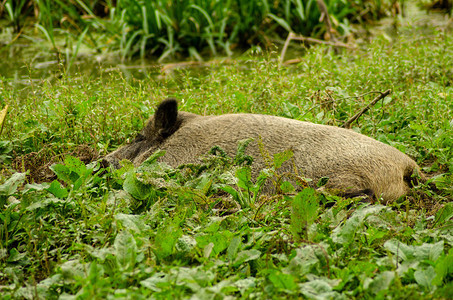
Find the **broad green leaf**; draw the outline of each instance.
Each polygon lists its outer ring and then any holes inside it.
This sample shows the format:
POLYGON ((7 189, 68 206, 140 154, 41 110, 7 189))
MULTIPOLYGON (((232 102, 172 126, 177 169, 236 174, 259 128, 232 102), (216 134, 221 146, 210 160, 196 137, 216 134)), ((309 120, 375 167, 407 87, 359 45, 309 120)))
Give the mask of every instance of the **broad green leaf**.
POLYGON ((332 286, 329 284, 328 279, 322 280, 324 279, 316 279, 300 284, 299 283, 300 292, 308 299, 314 299, 319 300, 326 299, 337 299, 341 300, 343 299, 347 299, 345 296, 333 290, 332 286))
POLYGON ((225 231, 221 231, 209 234, 200 235, 196 237, 197 245, 201 248, 205 248, 207 245, 212 244, 213 249, 212 250, 214 255, 216 256, 221 252, 225 250, 229 245, 231 238, 232 240, 233 233, 229 231, 223 230, 225 231))
POLYGON ((376 214, 386 208, 381 205, 375 205, 371 206, 365 206, 355 211, 351 217, 341 226, 339 226, 333 230, 332 238, 335 243, 340 244, 348 244, 352 242, 354 238, 356 233, 363 225, 364 220, 371 214, 376 214))
POLYGON ((255 186, 252 188, 253 192, 257 193, 263 186, 266 183, 267 179, 271 178, 273 176, 273 172, 269 169, 266 168, 261 170, 256 180, 255 186))
POLYGON ((317 187, 321 187, 326 185, 329 179, 329 177, 321 177, 318 182, 317 185, 317 187))
POLYGON ((447 277, 448 276, 453 276, 453 248, 450 248, 448 255, 442 256, 436 261, 435 268, 436 276, 432 282, 432 284, 437 286, 441 286, 444 281, 447 277))
POLYGON ((27 173, 14 173, 7 181, 0 185, 0 196, 4 196, 7 197, 13 194, 17 191, 17 187, 25 182, 26 174, 27 173))
POLYGON ((242 237, 240 236, 235 236, 232 238, 227 250, 227 257, 229 261, 233 261, 235 259, 238 252, 242 243, 242 237))
POLYGON ((71 156, 66 156, 64 160, 64 162, 67 168, 72 172, 76 173, 79 177, 83 175, 87 170, 87 168, 83 162, 78 158, 71 156))
POLYGON ((238 266, 246 262, 258 259, 261 255, 261 253, 259 250, 255 249, 251 249, 249 250, 245 250, 238 253, 236 258, 233 263, 233 266, 237 267, 238 266))
POLYGON ((148 229, 149 227, 144 221, 142 216, 140 215, 135 215, 125 214, 119 213, 114 216, 114 219, 120 223, 126 229, 139 233, 143 231, 148 229))
POLYGON ((54 180, 47 189, 47 191, 54 195, 56 197, 60 199, 63 199, 67 197, 68 196, 68 192, 66 188, 65 188, 56 180, 54 180))
POLYGON ((318 257, 324 254, 316 253, 323 251, 317 246, 308 245, 295 249, 291 254, 291 259, 288 266, 283 269, 284 272, 292 274, 294 276, 303 276, 309 273, 318 274, 318 271, 321 267, 321 263, 318 257))
POLYGON ((63 277, 61 274, 56 274, 45 279, 40 282, 39 283, 37 287, 38 287, 38 291, 42 291, 41 292, 38 296, 49 298, 50 294, 49 291, 52 287, 57 285, 58 284, 62 281, 63 277))
POLYGON ((8 105, 7 105, 1 110, 0 111, 0 135, 1 135, 3 127, 4 121, 5 120, 8 109, 8 105))
POLYGON ((291 231, 295 237, 299 239, 307 236, 307 232, 308 228, 316 219, 318 215, 319 203, 319 198, 315 190, 311 188, 306 188, 300 192, 294 197, 292 201, 291 216, 291 231))
POLYGON ((441 226, 450 221, 452 221, 453 215, 453 202, 449 202, 445 204, 443 208, 439 210, 436 214, 435 222, 434 222, 437 226, 441 226))
POLYGON ((429 244, 425 243, 421 245, 417 246, 410 246, 403 243, 395 239, 391 239, 384 243, 384 247, 403 260, 415 259, 420 260, 429 260, 433 262, 437 260, 442 253, 444 248, 444 242, 442 241, 433 244, 429 244))
POLYGON ((5 260, 6 257, 7 259, 8 253, 7 249, 3 248, 4 249, 0 249, 0 260, 5 260))
POLYGON ((195 183, 197 183, 191 187, 193 187, 195 189, 201 190, 203 193, 203 194, 207 194, 211 187, 213 182, 212 175, 210 174, 202 174, 202 175, 198 177, 195 183))
POLYGON ((150 277, 144 280, 140 281, 140 284, 145 287, 155 292, 159 292, 162 291, 162 286, 164 283, 168 283, 168 278, 169 276, 163 272, 159 272, 154 274, 150 277))
POLYGON ((271 270, 269 276, 268 274, 268 278, 276 288, 280 289, 289 290, 294 290, 297 288, 297 284, 295 282, 295 278, 290 274, 286 274, 276 270, 271 270))
POLYGON ((381 239, 387 234, 387 231, 380 230, 378 227, 372 227, 370 226, 366 231, 366 242, 368 246, 372 245, 373 241, 381 239))
POLYGON ((300 116, 300 108, 296 105, 289 102, 283 102, 282 105, 283 112, 284 116, 290 118, 295 119, 300 116))
POLYGON ((213 233, 218 232, 221 226, 221 224, 224 219, 225 218, 214 216, 209 218, 209 221, 206 225, 203 231, 203 232, 208 233, 213 233))
POLYGON ((12 143, 8 141, 1 141, 0 139, 0 164, 3 164, 10 163, 12 158, 11 156, 13 148, 12 143))
POLYGON ((413 259, 415 256, 415 250, 414 248, 403 243, 395 239, 387 240, 384 244, 384 248, 385 248, 390 251, 396 256, 400 259, 404 261, 406 260, 413 259))
POLYGON ((8 262, 17 262, 21 260, 22 260, 25 256, 26 258, 27 252, 20 253, 16 248, 12 248, 9 252, 9 255, 7 259, 8 262))
POLYGON ((232 187, 228 185, 223 185, 219 187, 221 188, 220 189, 230 194, 236 202, 240 203, 241 199, 240 200, 240 195, 237 190, 236 190, 232 187))
POLYGON ((128 231, 122 230, 124 231, 119 232, 116 237, 114 243, 114 247, 116 260, 119 266, 121 271, 131 271, 134 267, 136 262, 137 252, 137 246, 134 238, 128 231))
POLYGON ((179 225, 179 220, 173 220, 173 222, 169 224, 163 224, 158 230, 154 241, 155 249, 156 256, 160 259, 166 258, 173 253, 176 244, 178 240, 182 235, 182 230, 179 225))
POLYGON ((48 206, 52 204, 58 204, 62 205, 67 202, 64 200, 56 198, 41 198, 27 207, 26 206, 27 211, 32 211, 38 209, 46 208, 48 206))
POLYGON ((87 264, 82 263, 78 260, 70 260, 66 262, 65 262, 60 266, 62 275, 67 279, 74 280, 85 277, 86 273, 87 275, 89 265, 87 264))
POLYGON ((103 266, 99 264, 95 261, 94 261, 90 263, 90 265, 87 276, 86 275, 87 283, 93 286, 97 286, 102 285, 105 278, 104 276, 105 272, 103 266))
MULTIPOLYGON (((85 251, 91 255, 92 257, 96 259, 100 262, 105 262, 107 259, 115 257, 114 256, 115 249, 112 247, 105 248, 107 247, 99 248, 95 248, 88 245, 85 245, 85 251)), ((115 270, 117 266, 116 263, 114 266, 110 266, 108 267, 113 267, 115 270)))
POLYGON ((428 266, 422 269, 421 267, 415 271, 414 276, 415 279, 418 284, 429 290, 432 290, 433 286, 432 282, 435 277, 436 277, 436 273, 434 269, 431 265, 428 266))
POLYGON ((183 268, 175 269, 177 276, 177 284, 184 286, 188 288, 193 292, 197 292, 200 288, 208 286, 212 284, 216 277, 215 273, 209 270, 205 270, 204 268, 200 267, 193 268, 183 268))
POLYGON ((387 271, 380 273, 374 278, 373 279, 369 278, 366 279, 364 285, 364 289, 365 289, 375 295, 379 293, 379 292, 383 290, 387 290, 392 283, 395 277, 395 272, 390 271, 387 271))
POLYGON ((230 241, 233 234, 229 231, 222 231, 220 232, 215 233, 210 237, 210 241, 215 244, 214 249, 213 249, 216 255, 225 250, 228 246, 230 241))
POLYGON ((214 247, 215 246, 214 243, 211 242, 207 244, 203 249, 203 256, 204 258, 208 258, 210 257, 214 247))
POLYGON ((139 200, 144 200, 148 199, 152 194, 153 196, 153 190, 151 186, 143 183, 137 179, 136 175, 134 170, 132 170, 126 175, 126 179, 124 181, 123 185, 123 189, 130 194, 130 195, 139 200))
POLYGON ((26 193, 29 191, 41 191, 46 190, 50 187, 50 183, 44 182, 39 184, 37 183, 26 184, 24 187, 23 192, 26 193))
POLYGON ((257 279, 254 277, 249 277, 247 278, 235 281, 233 284, 234 286, 238 288, 240 292, 244 295, 244 293, 248 290, 253 290, 256 288, 257 284, 257 279))
POLYGON ((433 244, 431 244, 425 243, 419 246, 414 246, 415 250, 414 254, 417 259, 420 260, 428 260, 432 262, 435 262, 440 256, 443 252, 444 248, 444 241, 442 240, 438 242, 433 244))
POLYGON ((253 188, 253 184, 251 181, 251 171, 250 167, 242 167, 237 169, 235 174, 238 179, 237 185, 241 188, 245 189, 245 190, 253 188))
MULTIPOLYGON (((63 181, 68 184, 72 184, 74 176, 72 175, 71 177, 71 172, 69 168, 66 166, 62 164, 55 164, 49 167, 49 169, 51 169, 59 179, 63 181)), ((74 180, 74 181, 78 179, 78 177, 74 180)))

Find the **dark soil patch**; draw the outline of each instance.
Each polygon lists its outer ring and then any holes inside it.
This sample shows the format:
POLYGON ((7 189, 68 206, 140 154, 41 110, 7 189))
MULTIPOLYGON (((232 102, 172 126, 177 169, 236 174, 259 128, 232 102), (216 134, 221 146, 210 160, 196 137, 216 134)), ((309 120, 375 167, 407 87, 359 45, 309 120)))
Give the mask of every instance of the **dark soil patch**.
POLYGON ((99 152, 95 149, 87 145, 78 145, 76 148, 70 151, 58 154, 54 154, 52 150, 48 148, 44 148, 38 152, 32 152, 15 158, 12 163, 14 169, 20 172, 24 172, 29 171, 28 178, 29 182, 34 182, 38 183, 51 181, 56 179, 56 175, 48 168, 54 164, 63 162, 64 158, 69 155, 79 158, 82 162, 86 164, 98 159, 99 157, 99 152))

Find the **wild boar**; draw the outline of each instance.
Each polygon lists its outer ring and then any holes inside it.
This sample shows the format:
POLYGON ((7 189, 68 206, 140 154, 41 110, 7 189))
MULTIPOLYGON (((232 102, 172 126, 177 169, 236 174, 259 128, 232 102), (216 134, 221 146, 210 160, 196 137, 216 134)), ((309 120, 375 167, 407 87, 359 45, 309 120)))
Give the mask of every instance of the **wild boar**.
POLYGON ((415 161, 395 148, 354 131, 332 126, 322 125, 274 116, 255 114, 228 114, 216 116, 203 116, 178 110, 176 99, 165 99, 157 108, 154 115, 148 120, 147 124, 132 142, 107 155, 102 162, 119 168, 119 160, 128 159, 138 166, 158 149, 167 151, 161 160, 174 167, 188 163, 195 163, 214 146, 220 146, 233 158, 237 150, 238 141, 250 138, 255 139, 247 148, 247 154, 255 158, 251 169, 255 174, 266 165, 259 148, 258 139, 270 155, 290 149, 294 152, 292 160, 285 163, 282 168, 289 172, 295 164, 299 173, 316 183, 321 177, 329 177, 326 188, 344 191, 344 195, 368 194, 378 198, 382 197, 384 201, 392 201, 406 194, 412 185, 413 174, 424 177, 415 161))

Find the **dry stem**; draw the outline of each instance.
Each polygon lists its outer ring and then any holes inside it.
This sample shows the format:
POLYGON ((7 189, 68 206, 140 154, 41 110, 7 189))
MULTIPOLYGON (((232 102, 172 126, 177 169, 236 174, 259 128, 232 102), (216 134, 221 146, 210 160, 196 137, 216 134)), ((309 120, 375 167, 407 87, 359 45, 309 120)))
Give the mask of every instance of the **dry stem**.
POLYGON ((372 101, 365 107, 359 112, 352 117, 341 126, 341 127, 349 129, 351 128, 351 124, 378 102, 380 100, 384 98, 391 93, 391 90, 390 89, 386 91, 382 93, 382 92, 379 93, 381 94, 372 101))

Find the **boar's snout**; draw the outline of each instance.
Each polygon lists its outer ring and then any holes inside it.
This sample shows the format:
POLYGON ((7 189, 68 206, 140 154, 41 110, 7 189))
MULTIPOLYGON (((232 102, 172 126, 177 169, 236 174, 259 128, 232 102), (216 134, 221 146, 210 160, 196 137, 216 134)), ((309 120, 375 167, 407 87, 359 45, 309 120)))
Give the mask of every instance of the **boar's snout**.
POLYGON ((121 147, 115 151, 107 155, 100 160, 100 164, 104 168, 110 167, 116 169, 121 169, 120 160, 127 159, 137 165, 137 160, 146 152, 152 153, 170 136, 177 130, 181 124, 181 120, 178 120, 177 100, 170 98, 162 102, 158 107, 153 117, 150 118, 142 131, 138 133, 133 141, 121 147))

